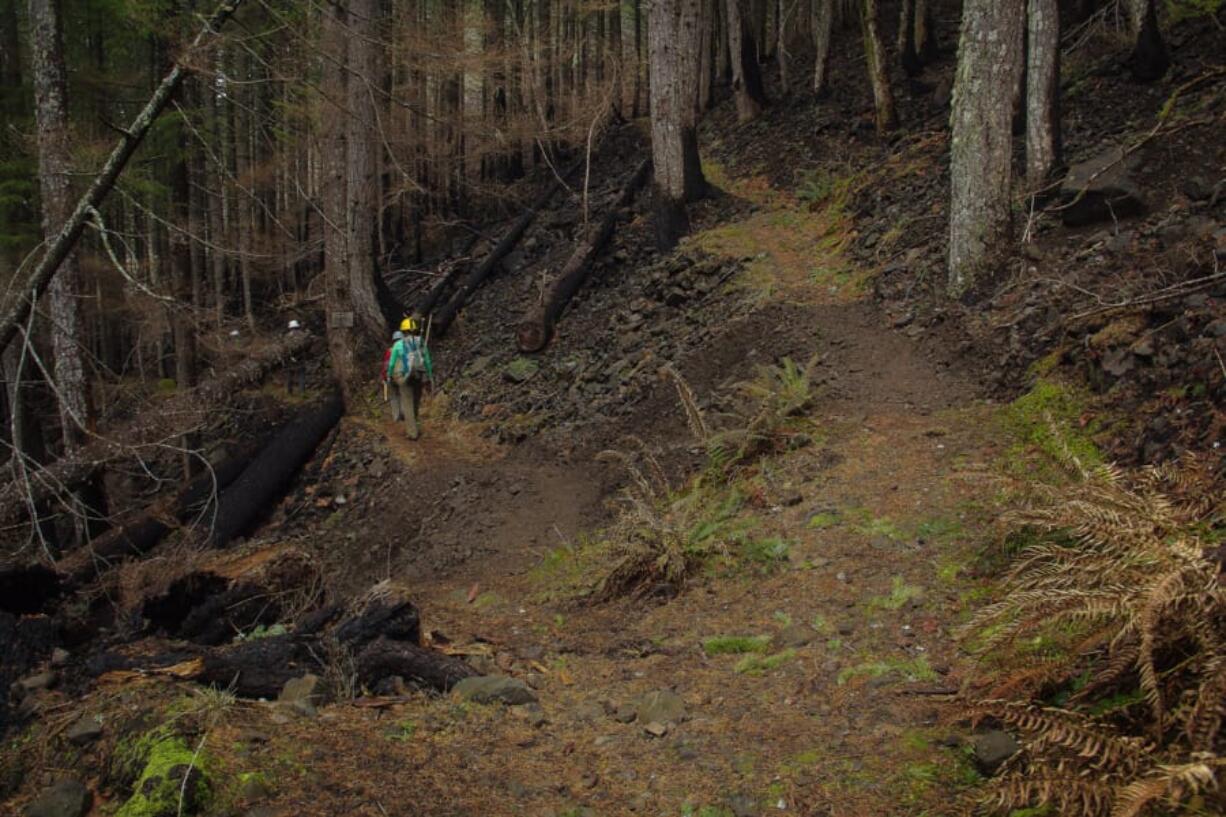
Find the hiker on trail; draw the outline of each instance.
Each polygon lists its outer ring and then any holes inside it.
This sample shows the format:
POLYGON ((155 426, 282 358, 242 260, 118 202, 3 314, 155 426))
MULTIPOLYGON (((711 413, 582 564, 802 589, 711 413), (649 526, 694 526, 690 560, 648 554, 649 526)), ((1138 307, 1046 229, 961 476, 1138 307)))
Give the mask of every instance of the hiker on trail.
MULTIPOLYGON (((305 361, 298 358, 298 352, 289 358, 286 368, 287 372, 287 393, 293 394, 296 382, 299 394, 305 394, 306 365, 305 361)), ((303 331, 300 322, 293 318, 288 324, 288 334, 291 338, 303 331)))
POLYGON ((432 364, 428 349, 419 333, 420 323, 416 318, 407 317, 400 323, 400 331, 393 336, 394 341, 386 356, 384 378, 391 387, 390 401, 394 421, 404 417, 407 436, 415 440, 419 438, 418 413, 424 380, 432 379, 432 364))

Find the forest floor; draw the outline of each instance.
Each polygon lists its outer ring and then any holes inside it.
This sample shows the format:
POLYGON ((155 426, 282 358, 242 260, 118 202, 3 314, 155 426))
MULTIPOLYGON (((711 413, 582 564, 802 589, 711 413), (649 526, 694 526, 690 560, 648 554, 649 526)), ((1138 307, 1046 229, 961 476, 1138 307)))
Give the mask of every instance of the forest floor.
MULTIPOLYGON (((960 702, 985 691, 984 674, 956 632, 992 593, 1002 554, 1000 521, 1017 480, 1044 478, 1051 420, 1124 456, 1155 458, 1181 441, 1206 446, 1222 431, 1213 358, 1219 292, 1189 293, 1176 339, 1160 309, 1120 327, 1110 313, 1088 326, 1050 325, 1079 305, 1029 297, 1049 275, 1110 291, 1140 278, 1099 273, 1161 264, 1162 282, 1188 279, 1225 244, 1221 201, 1180 194, 1181 179, 1164 170, 1195 160, 1210 183, 1221 174, 1224 146, 1190 125, 1163 143, 1145 180, 1157 199, 1148 216, 1096 232, 1040 222, 1029 266, 980 317, 922 295, 939 282, 945 139, 929 87, 912 85, 899 100, 906 122, 933 122, 886 146, 866 135, 864 90, 838 90, 829 106, 776 105, 757 123, 734 129, 730 104, 715 111, 704 137, 707 176, 723 192, 695 207, 696 234, 671 258, 656 258, 642 214, 623 227, 546 352, 528 361, 514 353, 510 326, 538 292, 539 275, 565 257, 575 220, 564 204, 531 231, 512 274, 492 280, 439 348, 440 388, 427 399, 423 439, 409 443, 376 401, 346 419, 265 526, 218 561, 302 550, 318 560, 333 598, 346 601, 384 578, 408 589, 435 647, 464 656, 482 672, 520 679, 536 701, 505 706, 395 688, 306 709, 228 698, 159 675, 101 684, 80 695, 51 690, 40 720, 10 739, 0 754, 1 789, 18 792, 0 811, 15 814, 52 780, 74 774, 94 793, 93 814, 111 814, 128 794, 110 782, 126 741, 161 722, 189 722, 212 793, 208 815, 737 815, 945 815, 982 781, 960 702), (611 544, 624 535, 623 471, 598 453, 641 447, 660 461, 672 487, 661 507, 687 515, 684 535, 714 551, 677 593, 649 585, 639 594, 599 600, 590 591, 611 566, 611 544), (810 370, 811 400, 767 453, 733 468, 720 467, 692 436, 668 366, 680 375, 712 422, 741 406, 739 385, 788 360, 810 370), (101 719, 101 733, 82 743, 68 738, 82 717, 101 719)), ((1141 138, 1172 91, 1195 77, 1221 37, 1208 28, 1177 35, 1178 72, 1114 120, 1125 85, 1087 70, 1085 83, 1102 83, 1105 125, 1092 133, 1078 127, 1094 114, 1071 105, 1071 150, 1085 155, 1107 137, 1141 138)), ((1197 105, 1211 112, 1226 87, 1218 78, 1197 85, 1197 105)), ((644 143, 628 136, 604 162, 620 168, 644 143)), ((947 58, 927 81, 938 86, 951 67, 947 58)))

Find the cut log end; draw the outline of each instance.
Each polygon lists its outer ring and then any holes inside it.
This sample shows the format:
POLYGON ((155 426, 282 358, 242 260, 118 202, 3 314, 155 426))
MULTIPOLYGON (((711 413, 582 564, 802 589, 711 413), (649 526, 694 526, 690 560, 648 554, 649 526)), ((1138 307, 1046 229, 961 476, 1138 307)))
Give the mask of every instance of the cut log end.
POLYGON ((533 353, 538 352, 545 348, 551 338, 553 328, 547 324, 542 315, 535 314, 527 317, 521 321, 518 327, 516 336, 519 350, 524 353, 533 353))

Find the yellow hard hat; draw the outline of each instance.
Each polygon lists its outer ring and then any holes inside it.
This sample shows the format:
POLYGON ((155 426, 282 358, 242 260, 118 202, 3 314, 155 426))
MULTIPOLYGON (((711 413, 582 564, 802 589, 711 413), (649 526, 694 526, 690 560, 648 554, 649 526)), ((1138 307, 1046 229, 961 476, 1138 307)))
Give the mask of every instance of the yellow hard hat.
POLYGON ((412 317, 405 317, 400 324, 400 331, 405 332, 411 332, 417 330, 417 321, 412 317))

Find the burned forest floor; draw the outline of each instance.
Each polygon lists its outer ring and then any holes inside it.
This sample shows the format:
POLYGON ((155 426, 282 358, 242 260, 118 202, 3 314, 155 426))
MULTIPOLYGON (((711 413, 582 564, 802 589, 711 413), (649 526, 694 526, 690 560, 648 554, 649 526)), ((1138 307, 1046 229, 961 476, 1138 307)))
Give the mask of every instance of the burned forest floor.
MULTIPOLYGON (((541 354, 517 353, 513 325, 539 298, 543 278, 566 260, 584 216, 577 196, 563 196, 538 217, 518 247, 434 349, 439 378, 425 398, 422 439, 410 442, 376 395, 339 422, 258 528, 225 549, 200 551, 169 543, 120 571, 113 602, 125 611, 92 643, 46 655, 15 689, 24 717, 0 743, 0 814, 29 814, 55 792, 84 807, 42 815, 540 815, 940 815, 957 813, 1016 746, 1007 733, 968 722, 962 704, 1000 691, 999 679, 1039 653, 997 666, 971 655, 962 626, 996 595, 1012 545, 1002 520, 1027 484, 1059 481, 1062 454, 1133 464, 1159 462, 1189 450, 1220 458, 1226 402, 1226 282, 1220 267, 1226 252, 1226 82, 1220 29, 1188 23, 1172 32, 1173 73, 1154 85, 1132 86, 1108 49, 1083 48, 1066 65, 1068 159, 1075 164, 1122 144, 1139 160, 1127 166, 1143 211, 1090 224, 1066 224, 1059 209, 1017 211, 1024 250, 975 307, 940 298, 947 209, 949 53, 899 90, 904 131, 885 142, 871 134, 871 101, 851 54, 838 54, 831 100, 780 95, 758 120, 738 126, 730 99, 713 109, 701 133, 705 173, 714 193, 693 207, 694 233, 670 256, 654 252, 647 204, 634 204, 541 354), (374 587, 397 587, 420 611, 422 642, 488 679, 444 694, 393 677, 361 689, 350 656, 326 653, 304 668, 319 680, 256 700, 190 681, 190 659, 145 671, 91 665, 93 653, 119 645, 130 655, 163 651, 185 638, 183 606, 217 582, 288 562, 304 566, 272 618, 226 639, 250 643, 288 631, 325 603, 351 607, 374 587), (660 561, 633 562, 644 541, 668 542, 688 575, 670 582, 660 561), (609 579, 631 563, 641 568, 625 585, 609 579)), ((630 122, 610 138, 592 166, 591 210, 607 206, 646 149, 645 122, 630 122)), ((272 379, 246 399, 300 406, 272 379)), ((321 357, 306 402, 329 389, 321 357)))

